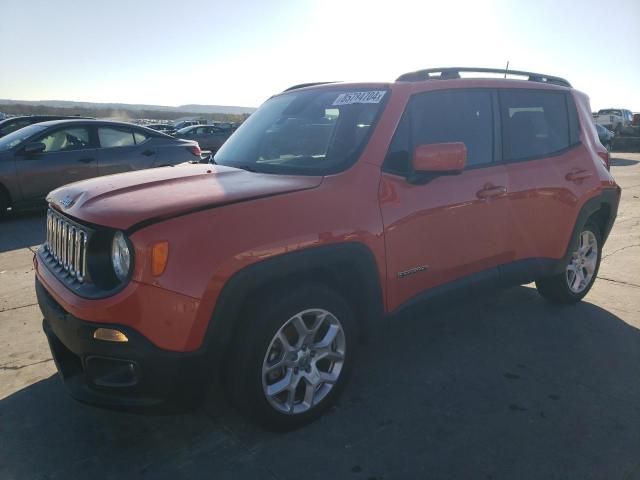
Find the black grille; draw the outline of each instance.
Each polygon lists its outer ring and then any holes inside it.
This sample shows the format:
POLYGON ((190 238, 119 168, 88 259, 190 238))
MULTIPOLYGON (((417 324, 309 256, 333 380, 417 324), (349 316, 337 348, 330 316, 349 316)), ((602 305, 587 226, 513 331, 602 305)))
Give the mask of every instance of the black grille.
POLYGON ((89 234, 88 230, 73 222, 50 208, 47 214, 47 240, 44 245, 45 251, 45 255, 49 261, 60 267, 61 276, 66 277, 74 282, 85 283, 87 268, 87 246, 89 238, 89 234))

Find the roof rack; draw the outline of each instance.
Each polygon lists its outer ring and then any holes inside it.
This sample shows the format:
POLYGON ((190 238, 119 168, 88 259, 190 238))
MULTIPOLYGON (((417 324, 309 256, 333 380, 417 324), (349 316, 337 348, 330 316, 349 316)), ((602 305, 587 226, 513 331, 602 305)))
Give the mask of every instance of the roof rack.
POLYGON ((284 90, 283 92, 285 92, 289 91, 306 87, 335 83, 337 83, 337 81, 327 81, 323 82, 317 82, 298 84, 290 87, 284 90))
POLYGON ((564 78, 537 73, 531 72, 504 69, 482 68, 460 67, 447 67, 445 68, 437 68, 427 69, 406 73, 397 78, 396 81, 405 81, 412 82, 433 79, 447 80, 460 78, 460 72, 489 73, 514 75, 527 77, 528 81, 553 84, 568 87, 572 85, 564 78))

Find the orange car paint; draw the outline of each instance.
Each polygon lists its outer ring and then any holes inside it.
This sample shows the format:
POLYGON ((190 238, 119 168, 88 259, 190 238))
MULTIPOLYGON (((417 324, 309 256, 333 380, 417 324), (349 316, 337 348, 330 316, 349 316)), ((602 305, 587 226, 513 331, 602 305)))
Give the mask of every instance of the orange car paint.
POLYGON ((54 203, 68 194, 79 198, 64 214, 88 223, 126 230, 136 227, 129 237, 135 249, 136 261, 132 279, 126 288, 110 298, 89 300, 78 297, 44 267, 36 264, 37 276, 61 307, 84 321, 130 325, 157 346, 167 350, 186 352, 199 349, 222 288, 230 277, 249 265, 287 252, 345 242, 357 242, 366 246, 374 256, 386 312, 391 312, 422 291, 501 264, 533 257, 560 259, 565 252, 578 211, 587 199, 615 184, 601 161, 582 161, 604 148, 594 140, 586 97, 570 89, 529 82, 470 79, 365 85, 389 89, 389 99, 376 127, 358 161, 344 172, 323 177, 264 175, 213 165, 183 165, 95 179, 56 190, 49 200, 54 203), (556 156, 529 162, 502 164, 467 170, 458 175, 437 177, 427 185, 410 184, 404 177, 380 171, 386 152, 410 96, 422 92, 457 88, 561 89, 573 93, 583 128, 581 136, 582 145, 556 156), (157 241, 168 241, 170 251, 166 267, 161 276, 152 275, 150 251, 157 241), (401 277, 399 272, 419 268, 421 274, 401 277), (581 178, 566 180, 572 172, 581 178), (163 220, 146 225, 148 219, 163 220))

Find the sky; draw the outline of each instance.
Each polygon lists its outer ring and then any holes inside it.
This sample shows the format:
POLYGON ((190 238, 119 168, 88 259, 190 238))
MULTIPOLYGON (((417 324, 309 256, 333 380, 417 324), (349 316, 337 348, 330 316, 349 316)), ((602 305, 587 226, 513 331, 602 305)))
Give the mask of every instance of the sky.
POLYGON ((402 73, 429 67, 462 66, 503 68, 508 60, 511 68, 561 76, 590 96, 592 109, 618 107, 640 112, 640 0, 617 0, 613 2, 586 0, 457 0, 419 1, 397 0, 382 2, 371 0, 106 0, 0 0, 0 98, 27 100, 64 100, 165 105, 204 104, 258 106, 271 95, 295 84, 316 81, 392 81, 402 73))

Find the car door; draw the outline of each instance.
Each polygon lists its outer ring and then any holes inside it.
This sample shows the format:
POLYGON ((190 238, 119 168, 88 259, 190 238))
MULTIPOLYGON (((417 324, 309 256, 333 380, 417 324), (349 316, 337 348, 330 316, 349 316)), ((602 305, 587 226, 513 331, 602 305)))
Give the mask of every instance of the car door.
POLYGON ((504 159, 510 186, 507 195, 512 226, 509 230, 509 243, 514 247, 514 260, 534 260, 542 266, 545 260, 558 259, 564 255, 582 203, 587 195, 598 186, 598 178, 590 152, 580 143, 578 113, 572 96, 568 93, 552 90, 505 89, 499 92, 504 142, 504 159))
POLYGON ((507 205, 505 194, 508 188, 505 167, 494 163, 497 159, 495 119, 497 101, 494 92, 487 90, 452 90, 420 93, 412 96, 391 144, 384 164, 379 197, 384 227, 387 258, 388 305, 392 310, 425 290, 478 274, 473 278, 485 278, 489 281, 497 281, 498 275, 496 266, 508 260, 511 254, 506 243, 507 205), (406 179, 410 171, 410 155, 418 145, 463 141, 468 151, 466 168, 461 174, 436 176, 425 184, 412 184, 406 179))
POLYGON ((100 147, 98 158, 98 168, 99 176, 149 168, 154 166, 158 149, 149 142, 149 135, 125 126, 104 125, 97 128, 100 147))
POLYGON ((96 148, 92 138, 90 127, 83 125, 67 125, 63 127, 55 127, 33 140, 45 144, 44 152, 33 155, 25 155, 21 149, 16 154, 16 169, 22 195, 25 202, 33 203, 43 200, 50 191, 63 185, 77 181, 97 176, 96 148))
POLYGON ((220 147, 221 147, 228 137, 227 133, 221 129, 217 127, 213 126, 206 126, 205 129, 205 136, 204 145, 215 154, 220 147))

